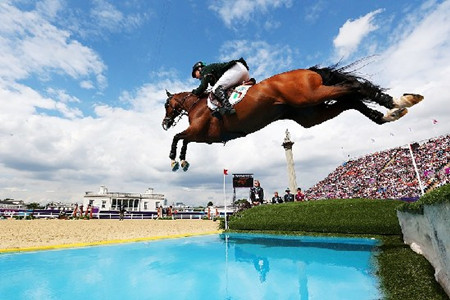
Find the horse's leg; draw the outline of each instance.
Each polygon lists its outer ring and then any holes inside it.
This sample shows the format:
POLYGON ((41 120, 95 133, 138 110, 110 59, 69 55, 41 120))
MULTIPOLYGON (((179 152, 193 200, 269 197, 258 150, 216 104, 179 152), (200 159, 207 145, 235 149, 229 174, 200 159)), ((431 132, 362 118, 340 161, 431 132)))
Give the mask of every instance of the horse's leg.
POLYGON ((183 143, 180 153, 180 157, 179 157, 181 162, 181 166, 183 170, 183 171, 187 171, 190 165, 185 159, 186 158, 187 146, 189 142, 185 139, 184 138, 183 143))
POLYGON ((377 124, 381 125, 387 122, 395 121, 403 116, 407 113, 407 109, 403 108, 392 110, 385 115, 378 111, 370 108, 363 102, 361 101, 354 101, 353 104, 352 102, 353 106, 352 108, 358 111, 371 120, 377 124))
POLYGON ((370 108, 362 101, 356 98, 343 97, 337 101, 344 103, 349 106, 348 109, 354 109, 358 111, 367 117, 374 122, 380 125, 387 122, 391 122, 397 120, 402 117, 408 112, 406 108, 396 108, 389 110, 387 114, 385 115, 378 111, 370 108))
POLYGON ((180 139, 180 133, 175 135, 172 142, 171 149, 169 157, 171 160, 171 166, 173 172, 177 171, 179 167, 179 163, 176 160, 177 144, 180 139))
POLYGON ((368 81, 366 81, 361 84, 361 87, 359 91, 366 99, 371 100, 389 109, 388 114, 392 115, 398 113, 398 109, 399 110, 410 107, 416 104, 421 101, 424 97, 418 94, 405 93, 399 98, 394 98, 386 93, 384 93, 382 89, 368 81))
MULTIPOLYGON (((343 112, 350 109, 354 109, 358 111, 375 123, 380 125, 390 121, 392 121, 380 112, 368 107, 361 101, 348 99, 347 101, 343 100, 330 104, 325 103, 311 107, 305 108, 290 109, 286 117, 287 118, 295 121, 304 127, 307 128, 317 125, 334 118, 343 112)), ((406 109, 402 109, 405 110, 404 114, 398 117, 398 118, 406 114, 406 109)))

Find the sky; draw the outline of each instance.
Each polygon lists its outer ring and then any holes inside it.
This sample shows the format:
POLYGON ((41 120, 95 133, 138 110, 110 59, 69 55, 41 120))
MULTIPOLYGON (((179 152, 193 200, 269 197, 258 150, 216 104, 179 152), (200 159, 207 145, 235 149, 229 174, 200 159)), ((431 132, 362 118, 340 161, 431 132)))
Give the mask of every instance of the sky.
MULTIPOLYGON (((103 184, 111 191, 143 193, 148 188, 165 195, 169 203, 180 202, 190 205, 204 205, 211 200, 216 205, 231 201, 233 191, 231 181, 233 173, 251 173, 259 179, 268 199, 276 191, 282 193, 288 185, 286 158, 282 145, 286 129, 290 131, 298 186, 305 190, 324 178, 346 160, 450 133, 449 97, 450 72, 450 1, 386 0, 375 1, 287 0, 212 0, 197 1, 96 0, 2 0, 0 4, 0 162, 0 199, 10 198, 45 204, 51 201, 81 203, 86 191, 98 191, 103 184), (395 98, 406 92, 423 94, 426 98, 400 120, 379 126, 355 111, 348 111, 325 123, 306 129, 292 121, 278 121, 251 135, 222 144, 189 144, 187 158, 191 165, 188 171, 172 172, 168 156, 173 136, 188 126, 186 117, 166 132, 160 127, 164 116, 165 88, 173 93, 193 90, 200 83, 191 77, 191 66, 198 61, 209 63, 226 61, 241 57, 247 59, 251 76, 259 81, 281 72, 314 66, 345 65, 362 60, 354 69, 358 74, 383 87, 395 98), (225 194, 223 168, 231 174, 225 177, 225 194)), ((236 198, 248 197, 248 190, 238 188, 236 198)))

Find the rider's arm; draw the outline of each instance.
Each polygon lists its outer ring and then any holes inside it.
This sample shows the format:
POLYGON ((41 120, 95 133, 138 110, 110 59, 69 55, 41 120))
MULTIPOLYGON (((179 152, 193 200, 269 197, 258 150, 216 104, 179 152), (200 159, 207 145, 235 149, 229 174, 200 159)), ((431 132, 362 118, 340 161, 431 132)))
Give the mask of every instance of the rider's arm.
POLYGON ((192 93, 198 96, 200 96, 205 92, 208 87, 208 84, 211 83, 211 84, 213 83, 212 78, 213 80, 213 76, 209 74, 206 74, 201 80, 199 87, 193 90, 192 89, 192 93))

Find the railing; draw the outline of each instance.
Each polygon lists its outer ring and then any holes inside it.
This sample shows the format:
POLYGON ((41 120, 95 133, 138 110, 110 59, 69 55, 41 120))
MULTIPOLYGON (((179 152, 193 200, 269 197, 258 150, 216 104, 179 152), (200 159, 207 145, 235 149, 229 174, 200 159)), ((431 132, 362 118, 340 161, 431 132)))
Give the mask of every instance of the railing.
MULTIPOLYGON (((72 212, 68 211, 62 211, 64 214, 57 210, 37 210, 33 212, 27 211, 0 211, 0 216, 8 218, 13 217, 23 217, 32 216, 37 219, 46 218, 53 219, 64 218, 68 218, 72 217, 72 212)), ((164 215, 163 218, 166 219, 202 219, 207 218, 207 213, 203 212, 180 212, 170 215, 164 215)), ((128 212, 124 214, 124 219, 137 219, 135 220, 144 219, 158 219, 157 212, 148 212, 144 213, 136 212, 128 212)), ((119 219, 121 215, 117 212, 113 211, 106 211, 102 212, 95 212, 91 215, 93 219, 119 219)), ((218 217, 211 213, 210 218, 218 217)), ((220 212, 219 216, 223 217, 224 213, 220 212)), ((226 213, 231 216, 232 212, 230 211, 226 213)), ((77 216, 81 218, 86 215, 83 212, 83 216, 77 216)), ((89 212, 87 216, 90 216, 89 212)))
MULTIPOLYGON (((130 219, 134 220, 143 219, 150 219, 154 220, 158 218, 157 214, 150 214, 152 215, 147 214, 133 213, 127 213, 124 215, 124 219, 130 219)), ((170 216, 166 215, 162 217, 165 219, 169 219, 171 218, 175 220, 176 219, 202 219, 204 216, 204 214, 174 214, 170 216)), ((99 213, 94 215, 94 218, 103 219, 119 219, 121 214, 117 213, 103 213, 99 213)))

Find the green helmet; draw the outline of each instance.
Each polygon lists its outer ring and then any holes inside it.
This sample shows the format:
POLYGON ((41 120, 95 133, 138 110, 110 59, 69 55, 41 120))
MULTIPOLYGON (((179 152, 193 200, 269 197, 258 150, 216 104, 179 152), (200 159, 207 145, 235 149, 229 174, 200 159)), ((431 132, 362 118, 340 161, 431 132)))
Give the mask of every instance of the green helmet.
POLYGON ((202 61, 198 61, 200 62, 195 63, 192 69, 192 77, 195 78, 195 71, 200 68, 205 66, 205 65, 202 61))

